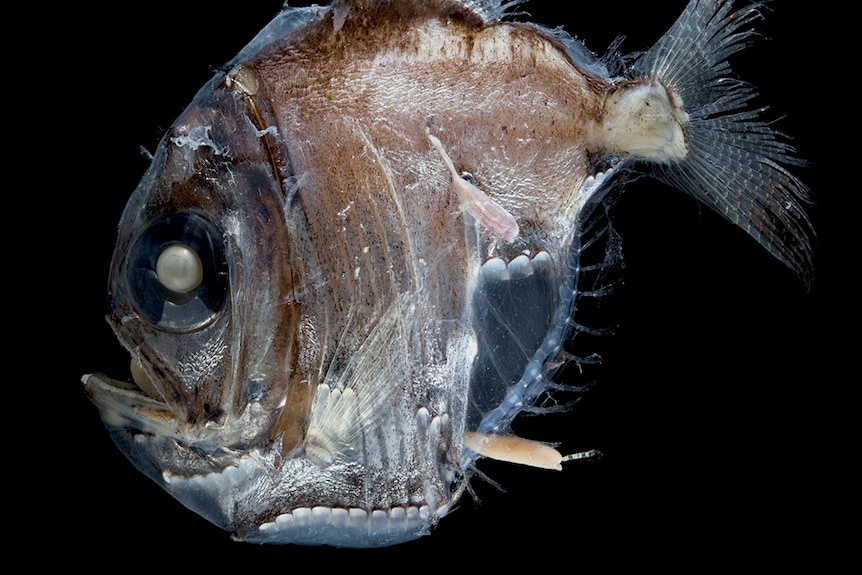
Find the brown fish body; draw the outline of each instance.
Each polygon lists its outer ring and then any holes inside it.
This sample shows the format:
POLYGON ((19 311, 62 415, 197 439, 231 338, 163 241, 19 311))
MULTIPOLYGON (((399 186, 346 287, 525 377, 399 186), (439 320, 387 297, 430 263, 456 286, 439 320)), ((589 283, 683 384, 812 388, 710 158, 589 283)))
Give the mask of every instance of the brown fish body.
POLYGON ((742 127, 763 141, 725 140, 733 130, 711 106, 728 84, 713 82, 727 49, 754 12, 751 6, 731 17, 728 1, 692 2, 671 32, 631 68, 628 78, 616 78, 564 34, 500 20, 506 7, 498 2, 337 0, 328 8, 286 9, 230 65, 202 89, 166 135, 123 216, 111 272, 109 321, 132 357, 133 383, 95 374, 84 381, 116 441, 138 467, 189 507, 246 541, 380 547, 423 535, 458 501, 480 456, 558 469, 563 457, 551 447, 510 436, 511 419, 555 387, 549 372, 572 358, 562 346, 579 328, 569 321, 581 296, 579 253, 588 206, 611 188, 606 182, 641 163, 652 165, 658 176, 691 192, 735 221, 750 222, 749 233, 804 276, 809 261, 803 186, 784 170, 762 167, 789 159, 770 131, 755 121, 742 127), (693 33, 693 60, 705 70, 677 77, 662 57, 693 33), (759 179, 734 180, 750 166, 765 171, 759 179), (727 170, 728 189, 717 187, 711 170, 727 170), (790 231, 776 240, 773 226, 790 231))

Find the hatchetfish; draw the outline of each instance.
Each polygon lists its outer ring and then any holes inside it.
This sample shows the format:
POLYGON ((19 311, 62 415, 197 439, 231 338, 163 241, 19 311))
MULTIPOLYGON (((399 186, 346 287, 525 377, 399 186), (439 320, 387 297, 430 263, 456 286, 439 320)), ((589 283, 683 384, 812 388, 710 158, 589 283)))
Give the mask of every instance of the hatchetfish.
POLYGON ((335 0, 331 5, 285 8, 202 89, 166 133, 123 214, 109 280, 108 321, 132 359, 128 381, 93 373, 82 380, 117 445, 138 468, 182 503, 243 541, 365 547, 392 545, 425 535, 456 505, 483 457, 554 469, 567 459, 554 447, 512 434, 511 423, 520 412, 542 409, 549 394, 566 387, 554 378, 560 367, 596 359, 571 352, 571 341, 589 330, 578 321, 578 310, 602 294, 603 272, 621 257, 605 212, 626 182, 645 174, 690 194, 738 225, 807 283, 813 270, 808 190, 786 167, 799 163, 789 145, 749 105, 755 90, 733 76, 726 59, 749 44, 762 2, 738 6, 729 0, 691 0, 667 33, 650 49, 637 55, 597 57, 568 33, 518 21, 517 0, 335 0), (595 266, 583 260, 588 246, 604 246, 595 266))

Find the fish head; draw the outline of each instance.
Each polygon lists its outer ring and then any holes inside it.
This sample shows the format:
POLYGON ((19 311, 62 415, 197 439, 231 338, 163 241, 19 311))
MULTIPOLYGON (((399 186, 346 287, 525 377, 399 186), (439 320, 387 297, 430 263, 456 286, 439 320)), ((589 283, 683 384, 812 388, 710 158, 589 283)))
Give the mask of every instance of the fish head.
MULTIPOLYGON (((290 331, 297 321, 291 302, 291 282, 285 260, 294 256, 284 226, 285 199, 280 178, 273 176, 268 137, 248 119, 261 111, 249 109, 242 90, 222 78, 217 86, 207 86, 166 133, 147 172, 128 203, 121 221, 109 279, 108 322, 131 357, 131 380, 125 381, 98 374, 86 377, 86 388, 119 446, 135 465, 167 489, 171 477, 214 476, 237 464, 250 445, 270 445, 286 401, 290 338, 277 335, 290 331)), ((231 522, 216 511, 204 509, 203 514, 223 526, 231 522)), ((219 502, 198 501, 194 506, 219 507, 219 502)))

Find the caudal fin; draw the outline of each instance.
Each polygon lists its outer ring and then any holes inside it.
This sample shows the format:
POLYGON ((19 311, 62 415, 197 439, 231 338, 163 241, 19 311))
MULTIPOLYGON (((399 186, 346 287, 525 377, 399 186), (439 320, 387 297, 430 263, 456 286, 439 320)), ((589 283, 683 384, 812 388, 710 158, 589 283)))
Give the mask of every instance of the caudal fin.
POLYGON ((678 20, 662 38, 632 64, 631 77, 658 80, 678 99, 686 115, 685 140, 687 151, 682 158, 657 163, 653 175, 668 184, 692 194, 747 232, 777 258, 795 271, 807 286, 811 281, 813 229, 806 209, 810 204, 809 192, 805 185, 787 170, 786 166, 804 164, 794 156, 793 148, 761 118, 765 108, 751 109, 748 105, 756 93, 751 86, 732 77, 726 58, 748 46, 753 35, 752 23, 759 18, 763 2, 750 4, 735 10, 733 0, 691 0, 678 20))

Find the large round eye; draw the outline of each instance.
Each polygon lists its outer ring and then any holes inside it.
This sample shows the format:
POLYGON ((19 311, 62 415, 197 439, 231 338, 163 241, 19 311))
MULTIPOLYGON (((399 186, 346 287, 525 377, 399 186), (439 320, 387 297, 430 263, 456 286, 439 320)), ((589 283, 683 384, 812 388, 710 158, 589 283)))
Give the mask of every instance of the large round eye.
POLYGON ((225 305, 227 286, 227 267, 222 232, 212 223, 203 217, 189 213, 177 213, 154 220, 135 241, 128 255, 127 276, 131 301, 144 319, 162 328, 180 331, 190 331, 206 325, 225 305))

